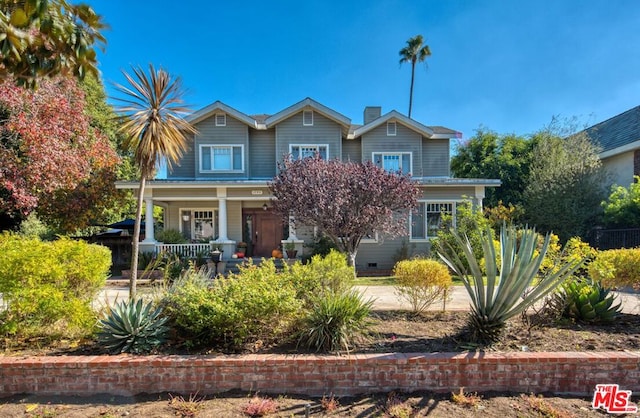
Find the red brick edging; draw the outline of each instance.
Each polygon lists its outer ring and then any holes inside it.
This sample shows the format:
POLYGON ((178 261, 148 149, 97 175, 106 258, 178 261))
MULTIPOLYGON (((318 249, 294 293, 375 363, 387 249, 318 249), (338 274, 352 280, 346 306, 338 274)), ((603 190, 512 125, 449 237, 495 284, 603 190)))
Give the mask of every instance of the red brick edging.
POLYGON ((468 391, 551 392, 590 395, 598 383, 615 383, 625 390, 640 391, 640 351, 625 352, 498 353, 463 353, 361 354, 345 356, 300 355, 182 356, 92 356, 0 357, 0 396, 27 393, 88 396, 94 394, 130 395, 159 392, 212 394, 231 390, 256 391, 263 393, 320 396, 331 393, 341 396, 396 390, 445 392, 456 391, 462 386, 468 391))

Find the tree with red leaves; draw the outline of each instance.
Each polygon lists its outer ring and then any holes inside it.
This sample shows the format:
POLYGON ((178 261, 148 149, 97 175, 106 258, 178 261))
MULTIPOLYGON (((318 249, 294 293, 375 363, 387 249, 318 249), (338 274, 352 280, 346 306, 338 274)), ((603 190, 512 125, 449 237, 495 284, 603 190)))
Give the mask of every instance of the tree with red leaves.
POLYGON ((106 137, 98 130, 90 126, 90 118, 82 111, 85 107, 84 94, 74 78, 43 79, 37 90, 29 90, 18 86, 13 82, 0 83, 0 216, 3 220, 0 229, 8 229, 16 225, 31 212, 37 210, 39 217, 64 232, 72 232, 99 219, 101 210, 116 192, 114 187, 115 173, 119 159, 106 137))
POLYGON ((269 185, 274 197, 273 204, 275 211, 284 216, 293 215, 296 222, 316 227, 326 236, 332 240, 340 250, 348 255, 349 264, 354 267, 359 244, 364 237, 373 232, 391 237, 400 236, 407 233, 409 212, 416 207, 419 190, 408 176, 386 171, 370 162, 363 163, 345 162, 338 160, 325 160, 317 156, 296 160, 287 157, 279 166, 279 173, 269 185))

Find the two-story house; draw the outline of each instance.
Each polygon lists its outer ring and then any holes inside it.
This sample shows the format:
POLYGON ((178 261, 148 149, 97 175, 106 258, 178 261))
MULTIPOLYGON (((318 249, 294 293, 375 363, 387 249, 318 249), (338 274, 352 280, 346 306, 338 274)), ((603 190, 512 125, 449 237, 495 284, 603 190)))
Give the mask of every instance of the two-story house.
MULTIPOLYGON (((486 187, 499 187, 499 180, 483 179, 457 179, 449 177, 450 141, 460 133, 440 126, 426 126, 395 111, 382 114, 380 107, 365 107, 363 125, 354 125, 349 118, 311 99, 307 98, 273 115, 247 115, 218 101, 194 113, 187 118, 199 131, 190 139, 188 151, 166 179, 149 181, 145 190, 146 213, 151 213, 154 205, 164 207, 165 227, 177 229, 194 241, 211 241, 224 248, 225 259, 233 254, 236 244, 241 241, 249 243, 249 256, 267 257, 286 240, 293 241, 301 254, 304 242, 311 240, 317 231, 286 221, 272 212, 268 182, 276 175, 277 161, 287 158, 304 158, 318 153, 324 158, 334 158, 358 162, 371 161, 386 169, 411 174, 422 191, 419 207, 412 215, 407 237, 392 240, 375 234, 361 243, 357 258, 357 269, 391 269, 396 251, 405 243, 418 253, 428 252, 430 238, 434 236, 443 212, 455 212, 456 204, 466 198, 481 206, 486 187)), ((159 246, 155 241, 151 219, 147 218, 142 250, 153 250, 159 246)), ((116 187, 138 189, 136 182, 119 182, 116 187)))

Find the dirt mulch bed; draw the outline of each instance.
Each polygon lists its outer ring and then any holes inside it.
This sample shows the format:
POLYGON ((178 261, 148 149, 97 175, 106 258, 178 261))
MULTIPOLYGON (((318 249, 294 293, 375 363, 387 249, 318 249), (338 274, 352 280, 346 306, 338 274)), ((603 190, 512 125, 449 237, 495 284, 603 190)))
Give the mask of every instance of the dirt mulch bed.
MULTIPOLYGON (((429 311, 417 316, 405 311, 374 311, 371 316, 372 324, 370 336, 358 343, 351 353, 397 352, 461 352, 480 349, 488 351, 532 351, 536 352, 640 350, 640 315, 622 314, 611 324, 583 324, 566 321, 545 322, 541 323, 539 317, 529 316, 525 319, 517 317, 509 321, 505 333, 499 342, 489 347, 481 347, 470 343, 465 328, 468 312, 458 311, 437 312, 429 311)), ((54 346, 39 344, 33 341, 21 342, 6 340, 2 346, 5 355, 90 355, 107 354, 101 347, 92 342, 76 342, 60 341, 54 346)), ((259 340, 246 345, 243 353, 296 353, 313 352, 301 346, 297 348, 296 341, 285 341, 278 344, 264 344, 259 340)), ((178 346, 171 346, 161 352, 165 354, 220 354, 220 350, 187 350, 178 346)))

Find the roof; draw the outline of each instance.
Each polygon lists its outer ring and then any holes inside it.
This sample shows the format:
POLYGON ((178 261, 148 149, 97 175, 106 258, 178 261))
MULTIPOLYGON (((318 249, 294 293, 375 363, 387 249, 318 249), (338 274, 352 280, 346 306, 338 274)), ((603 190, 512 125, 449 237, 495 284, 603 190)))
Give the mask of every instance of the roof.
POLYGON ((582 131, 587 133, 591 140, 602 148, 602 153, 607 153, 610 151, 638 142, 638 147, 640 147, 640 106, 637 106, 618 115, 590 127, 582 131))
POLYGON ((272 126, 296 114, 302 110, 311 109, 317 112, 343 126, 344 130, 347 131, 350 125, 351 119, 323 105, 308 97, 301 101, 269 117, 264 121, 267 128, 272 126))
POLYGON ((400 113, 394 110, 392 110, 384 115, 380 116, 369 123, 354 129, 352 133, 353 137, 358 137, 374 129, 387 122, 396 121, 427 138, 442 139, 452 138, 457 136, 458 132, 450 129, 439 126, 427 126, 407 117, 400 113))
POLYGON ((254 128, 257 128, 258 122, 253 118, 223 103, 219 101, 217 101, 201 109, 185 118, 190 124, 195 124, 211 116, 219 111, 225 112, 227 114, 254 128))

